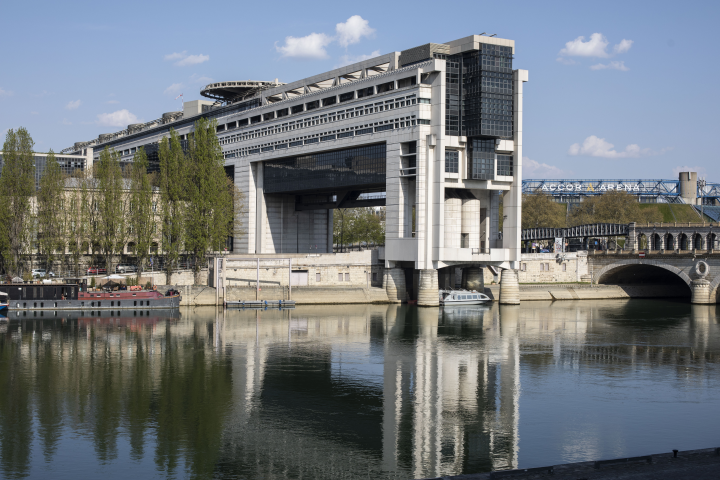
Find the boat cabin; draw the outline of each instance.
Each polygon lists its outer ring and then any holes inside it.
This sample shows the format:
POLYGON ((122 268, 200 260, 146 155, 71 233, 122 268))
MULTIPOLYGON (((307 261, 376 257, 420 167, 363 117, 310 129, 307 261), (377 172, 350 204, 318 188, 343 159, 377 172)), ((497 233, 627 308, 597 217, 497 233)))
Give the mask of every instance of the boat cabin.
POLYGON ((16 300, 78 300, 79 285, 75 284, 5 284, 0 286, 0 292, 7 293, 11 301, 16 300))

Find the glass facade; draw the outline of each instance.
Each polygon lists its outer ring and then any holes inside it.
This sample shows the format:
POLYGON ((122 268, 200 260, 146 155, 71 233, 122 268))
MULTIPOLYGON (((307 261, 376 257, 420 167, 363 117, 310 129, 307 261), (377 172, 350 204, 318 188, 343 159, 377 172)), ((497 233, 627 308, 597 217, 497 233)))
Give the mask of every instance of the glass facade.
POLYGON ((509 139, 513 137, 513 117, 512 48, 495 45, 481 44, 481 50, 457 55, 447 56, 446 79, 446 135, 461 135, 470 137, 489 136, 509 139))
POLYGON ((491 139, 487 140, 473 139, 470 146, 470 156, 471 160, 468 165, 468 178, 482 180, 491 180, 495 178, 495 140, 491 139))
POLYGON ((512 176, 513 174, 513 156, 509 155, 497 155, 497 175, 512 176))
POLYGON ((446 104, 445 127, 447 135, 460 135, 460 118, 461 114, 460 95, 460 65, 461 59, 457 57, 452 57, 446 61, 446 104))
POLYGON ((459 173, 459 151, 451 151, 449 150, 445 152, 445 173, 459 173))
POLYGON ((384 143, 353 148, 310 154, 263 162, 264 176, 263 174, 264 189, 266 193, 287 193, 317 191, 321 190, 330 191, 350 187, 384 186, 386 179, 386 146, 384 143))
MULTIPOLYGON (((71 176, 76 170, 85 171, 85 158, 71 158, 56 156, 56 160, 60 167, 61 172, 67 176, 71 176)), ((47 155, 41 154, 34 154, 33 161, 34 161, 35 171, 34 176, 36 189, 39 188, 39 183, 45 169, 47 162, 47 155)), ((4 164, 3 156, 0 153, 0 173, 4 164)))

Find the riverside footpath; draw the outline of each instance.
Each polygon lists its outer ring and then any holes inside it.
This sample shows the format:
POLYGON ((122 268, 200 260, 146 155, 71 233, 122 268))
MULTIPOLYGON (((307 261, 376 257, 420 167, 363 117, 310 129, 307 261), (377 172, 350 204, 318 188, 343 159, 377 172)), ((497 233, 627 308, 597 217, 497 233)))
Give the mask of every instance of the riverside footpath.
POLYGON ((550 479, 557 480, 603 480, 607 479, 630 480, 670 479, 677 480, 715 480, 720 478, 720 448, 673 452, 637 457, 573 463, 567 464, 525 469, 497 471, 488 473, 438 477, 431 480, 486 480, 505 479, 532 480, 550 479))

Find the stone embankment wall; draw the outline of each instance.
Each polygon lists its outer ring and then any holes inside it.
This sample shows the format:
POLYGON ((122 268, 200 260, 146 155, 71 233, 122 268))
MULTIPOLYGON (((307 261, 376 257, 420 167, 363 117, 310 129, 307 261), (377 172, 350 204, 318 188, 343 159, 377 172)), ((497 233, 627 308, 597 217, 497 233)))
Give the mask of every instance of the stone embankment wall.
POLYGON ((255 287, 258 274, 256 257, 260 259, 259 280, 262 288, 287 286, 289 282, 288 258, 292 258, 292 272, 306 272, 307 287, 353 287, 364 288, 382 286, 383 272, 383 264, 378 258, 378 249, 340 253, 300 254, 230 255, 226 257, 223 273, 226 287, 255 287), (248 260, 243 260, 239 258, 253 258, 248 260))
MULTIPOLYGON (((341 304, 356 304, 389 303, 385 290, 381 288, 345 287, 331 287, 293 286, 292 291, 292 298, 298 305, 341 304)), ((216 305, 216 288, 204 286, 164 286, 158 286, 158 291, 165 293, 168 289, 173 288, 179 290, 182 296, 181 305, 193 306, 216 305)), ((225 289, 226 301, 256 300, 256 287, 246 287, 230 286, 225 289)), ((264 286, 257 294, 257 300, 288 300, 288 287, 264 286)), ((221 296, 218 303, 222 304, 223 300, 221 296)))
MULTIPOLYGON (((554 285, 520 285, 520 302, 539 300, 593 300, 639 298, 689 298, 691 294, 689 289, 672 285, 599 285, 558 284, 554 285)), ((500 285, 493 285, 486 288, 486 293, 495 300, 499 299, 500 285)))

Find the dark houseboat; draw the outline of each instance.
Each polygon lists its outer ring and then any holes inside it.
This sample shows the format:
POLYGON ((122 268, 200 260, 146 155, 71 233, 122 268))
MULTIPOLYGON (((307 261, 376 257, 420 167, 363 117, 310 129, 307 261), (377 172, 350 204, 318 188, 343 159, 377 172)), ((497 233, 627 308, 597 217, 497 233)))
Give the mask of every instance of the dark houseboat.
POLYGON ((85 285, 71 284, 1 284, 0 291, 8 295, 8 307, 9 311, 18 310, 80 310, 85 309, 106 310, 129 309, 163 309, 179 307, 181 296, 175 292, 167 296, 153 290, 140 290, 134 291, 128 290, 104 292, 96 291, 87 292, 85 285))

